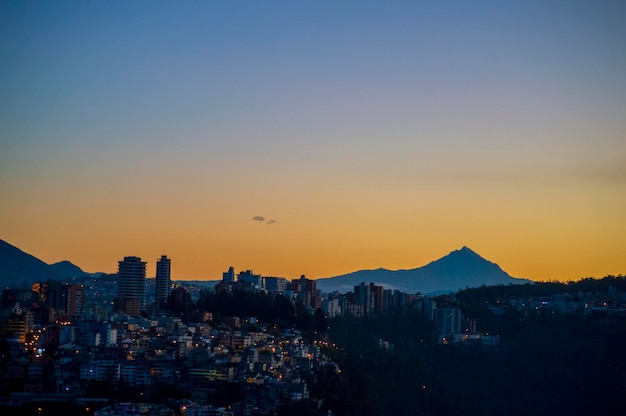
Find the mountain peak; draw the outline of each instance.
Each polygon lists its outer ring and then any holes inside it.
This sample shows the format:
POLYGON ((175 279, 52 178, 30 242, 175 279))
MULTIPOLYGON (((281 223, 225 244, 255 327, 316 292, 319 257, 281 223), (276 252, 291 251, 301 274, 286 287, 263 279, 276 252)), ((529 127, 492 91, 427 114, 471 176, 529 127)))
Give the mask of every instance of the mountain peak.
POLYGON ((481 260, 486 260, 476 252, 467 246, 463 246, 462 248, 452 251, 445 256, 435 261, 455 259, 458 261, 466 261, 472 259, 476 260, 480 259, 481 260))
POLYGON ((86 275, 87 273, 85 272, 79 267, 67 260, 64 260, 53 264, 48 266, 65 279, 69 279, 86 275))
POLYGON ((461 249, 457 250, 458 252, 465 253, 471 253, 476 254, 473 250, 466 246, 463 246, 461 249))
POLYGON ((454 264, 460 266, 462 265, 466 267, 472 266, 473 267, 477 265, 483 267, 489 265, 496 265, 488 260, 487 260, 467 246, 463 246, 461 249, 455 250, 443 257, 430 263, 428 266, 435 264, 448 264, 446 265, 454 264))
POLYGON ((84 276, 86 273, 77 266, 66 260, 57 263, 52 265, 47 264, 41 260, 0 239, 0 288, 9 287, 23 289, 29 289, 34 281, 61 280, 84 276))
POLYGON ((386 285, 391 288, 412 292, 430 293, 445 292, 453 292, 466 287, 477 287, 484 284, 488 285, 503 284, 525 283, 525 281, 511 277, 496 264, 484 258, 468 247, 464 245, 462 248, 452 251, 447 255, 424 266, 418 268, 392 271, 385 269, 363 270, 336 277, 318 279, 317 287, 325 292, 348 290, 361 282, 370 282, 386 285))

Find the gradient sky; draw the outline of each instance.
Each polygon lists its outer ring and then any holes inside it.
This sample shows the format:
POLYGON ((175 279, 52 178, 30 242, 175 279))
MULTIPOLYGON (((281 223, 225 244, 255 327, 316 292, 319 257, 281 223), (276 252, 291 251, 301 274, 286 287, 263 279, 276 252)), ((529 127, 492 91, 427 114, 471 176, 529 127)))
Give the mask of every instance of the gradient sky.
POLYGON ((50 263, 67 259, 88 271, 114 272, 121 257, 134 254, 149 262, 148 274, 153 276, 156 260, 162 253, 172 258, 172 279, 219 279, 228 266, 274 276, 319 278, 375 267, 394 269, 419 267, 465 244, 515 277, 564 280, 626 272, 626 1, 539 1, 334 2, 118 1, 2 1, 0 9, 0 238, 50 263), (277 221, 271 224, 251 220, 256 215, 277 221))

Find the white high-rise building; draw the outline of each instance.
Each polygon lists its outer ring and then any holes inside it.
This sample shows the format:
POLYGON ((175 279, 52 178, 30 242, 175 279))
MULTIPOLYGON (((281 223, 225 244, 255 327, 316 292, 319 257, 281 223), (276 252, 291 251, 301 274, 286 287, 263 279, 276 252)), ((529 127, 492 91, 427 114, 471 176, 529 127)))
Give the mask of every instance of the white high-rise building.
POLYGON ((118 262, 118 287, 117 308, 129 315, 138 317, 141 311, 145 311, 146 301, 146 262, 141 261, 140 257, 129 256, 118 262))

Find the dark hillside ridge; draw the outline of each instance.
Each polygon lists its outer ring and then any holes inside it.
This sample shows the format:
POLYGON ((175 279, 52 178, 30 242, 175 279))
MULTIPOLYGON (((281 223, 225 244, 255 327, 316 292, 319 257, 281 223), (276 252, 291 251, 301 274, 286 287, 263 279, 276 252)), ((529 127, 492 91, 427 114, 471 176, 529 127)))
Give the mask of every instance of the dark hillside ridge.
POLYGON ((10 244, 0 239, 0 288, 3 289, 9 287, 19 289, 27 289, 31 287, 32 283, 50 280, 69 280, 75 277, 81 277, 87 274, 78 267, 68 261, 64 261, 50 265, 10 244))

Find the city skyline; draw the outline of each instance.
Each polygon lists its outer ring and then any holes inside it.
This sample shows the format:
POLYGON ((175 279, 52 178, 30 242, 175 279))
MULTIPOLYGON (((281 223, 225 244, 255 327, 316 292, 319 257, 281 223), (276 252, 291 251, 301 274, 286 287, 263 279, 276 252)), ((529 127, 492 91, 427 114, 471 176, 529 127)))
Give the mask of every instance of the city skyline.
POLYGON ((155 261, 165 252, 175 263, 172 280, 219 280, 229 266, 270 276, 322 278, 379 267, 395 270, 419 267, 466 245, 517 278, 567 280, 624 273, 626 181, 626 34, 624 2, 608 1, 516 2, 505 5, 484 1, 429 4, 360 2, 325 3, 240 2, 236 4, 151 2, 65 3, 28 2, 0 4, 0 196, 0 237, 50 264, 67 259, 89 272, 114 272, 117 260, 130 255, 148 260, 148 275, 154 276, 155 261))

